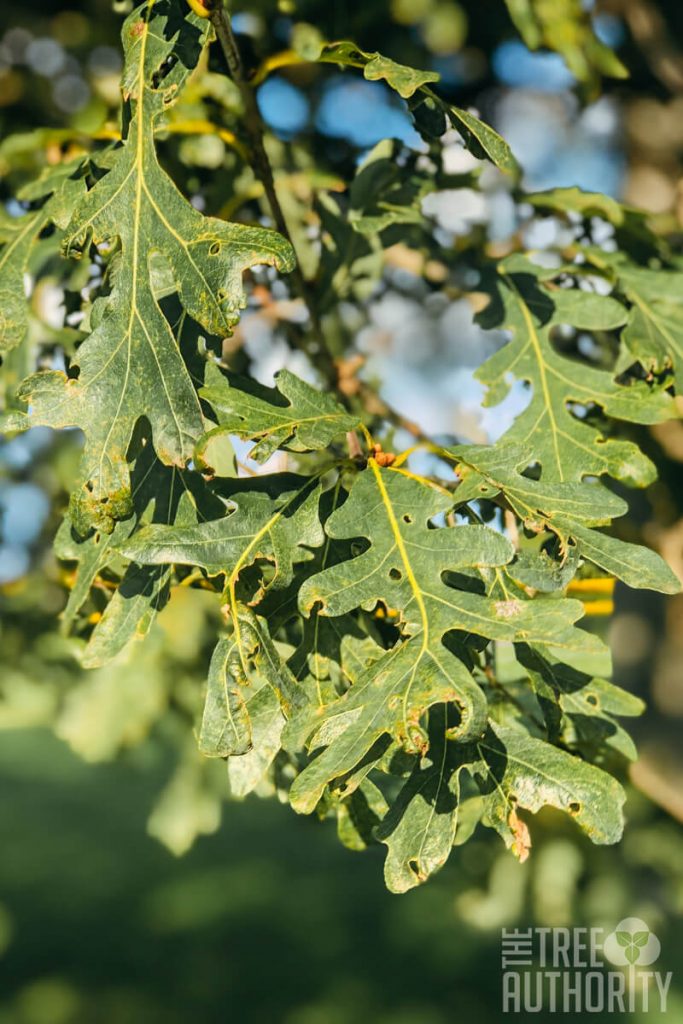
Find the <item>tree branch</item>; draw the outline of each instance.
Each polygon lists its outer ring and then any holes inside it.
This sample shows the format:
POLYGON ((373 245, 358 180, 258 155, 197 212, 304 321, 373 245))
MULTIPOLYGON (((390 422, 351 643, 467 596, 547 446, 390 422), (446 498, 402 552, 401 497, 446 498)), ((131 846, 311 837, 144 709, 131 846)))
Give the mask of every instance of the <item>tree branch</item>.
MULTIPOLYGON (((277 195, 272 167, 264 145, 264 128, 254 91, 245 76, 243 64, 229 15, 223 6, 221 0, 211 0, 205 3, 208 15, 225 58, 229 73, 240 93, 244 107, 244 125, 248 136, 252 168, 257 178, 261 181, 276 229, 290 242, 296 253, 284 214, 277 195)), ((305 279, 298 258, 291 276, 296 290, 306 306, 312 329, 319 347, 316 360, 330 382, 336 384, 337 376, 334 357, 327 346, 309 284, 305 279)))

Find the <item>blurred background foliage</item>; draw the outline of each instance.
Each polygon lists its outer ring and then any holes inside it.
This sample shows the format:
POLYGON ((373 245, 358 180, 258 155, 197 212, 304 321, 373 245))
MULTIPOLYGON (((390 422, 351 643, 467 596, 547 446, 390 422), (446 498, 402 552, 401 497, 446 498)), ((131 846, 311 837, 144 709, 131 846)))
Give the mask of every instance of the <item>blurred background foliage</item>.
MULTIPOLYGON (((0 1024, 103 1024, 239 1020, 291 1024, 424 1024, 499 1019, 499 930, 502 925, 613 925, 624 916, 642 916, 663 941, 662 970, 677 970, 683 958, 683 769, 679 739, 683 709, 683 602, 616 589, 613 613, 592 623, 612 640, 617 682, 648 700, 649 712, 634 728, 643 755, 633 771, 625 839, 618 848, 593 848, 556 814, 541 815, 533 856, 521 866, 493 840, 477 835, 428 886, 397 899, 382 889, 379 850, 356 855, 338 846, 329 826, 297 818, 273 801, 228 802, 223 765, 201 760, 192 737, 219 612, 214 594, 179 587, 143 648, 87 676, 78 666, 79 642, 54 630, 71 582, 69 566, 56 563, 51 547, 78 454, 78 437, 37 429, 0 447, 0 730, 0 801, 4 826, 0 855, 0 1024)), ((525 4, 481 3, 447 0, 279 0, 234 1, 233 13, 247 68, 256 81, 280 193, 306 272, 317 262, 316 239, 323 233, 326 276, 319 300, 337 356, 347 360, 349 388, 360 365, 365 379, 382 381, 382 397, 429 433, 479 442, 500 436, 524 398, 513 388, 508 406, 486 411, 473 372, 496 343, 471 323, 480 258, 511 252, 520 237, 528 248, 563 249, 579 226, 598 244, 610 245, 610 226, 602 219, 542 216, 514 201, 510 183, 466 154, 454 132, 445 147, 438 189, 423 199, 433 169, 403 103, 380 83, 295 60, 320 39, 350 39, 399 61, 440 72, 439 93, 461 107, 474 107, 510 141, 530 190, 578 185, 640 207, 676 253, 683 237, 683 8, 677 0, 607 0, 596 7, 557 1, 546 24, 524 15, 525 4), (379 192, 402 210, 381 238, 351 230, 350 220, 375 216, 379 192), (370 172, 348 189, 361 161, 370 172)), ((65 5, 42 1, 38 6, 5 6, 0 14, 0 190, 4 201, 40 169, 118 132, 119 28, 125 5, 102 0, 65 5)), ((193 79, 159 141, 164 163, 200 208, 244 221, 263 216, 261 190, 243 159, 238 97, 213 53, 202 75, 193 79)), ((250 304, 226 354, 268 383, 283 364, 308 377, 312 366, 288 341, 297 314, 283 284, 258 273, 249 282, 250 304)), ((683 567, 683 426, 670 422, 638 438, 660 467, 660 482, 636 500, 632 526, 680 571, 683 567)), ((88 290, 92 268, 57 264, 55 239, 46 237, 36 265, 31 339, 54 355, 78 341, 78 322, 69 320, 69 292, 88 290)), ((106 576, 85 608, 84 629, 97 622, 107 596, 106 576)), ((683 1021, 683 980, 675 972, 666 1020, 683 1021)), ((26 368, 6 365, 7 391, 26 368)))

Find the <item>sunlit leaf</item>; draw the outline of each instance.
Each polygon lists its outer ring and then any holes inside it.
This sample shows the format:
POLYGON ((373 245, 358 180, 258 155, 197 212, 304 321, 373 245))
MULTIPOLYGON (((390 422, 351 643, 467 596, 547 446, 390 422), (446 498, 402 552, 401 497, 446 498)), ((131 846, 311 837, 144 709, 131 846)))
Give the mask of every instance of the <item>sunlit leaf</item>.
POLYGON ((20 394, 32 408, 32 422, 58 427, 81 426, 86 436, 81 486, 72 497, 72 514, 76 527, 83 532, 90 526, 111 531, 115 521, 131 512, 130 478, 125 456, 137 421, 144 415, 151 424, 154 448, 163 463, 183 467, 192 456, 195 441, 204 430, 199 401, 175 338, 154 294, 150 263, 152 252, 167 261, 185 310, 212 335, 229 335, 244 301, 241 280, 244 270, 260 262, 290 269, 293 257, 288 243, 272 231, 229 224, 203 216, 185 199, 158 163, 153 128, 197 61, 206 37, 207 22, 165 4, 155 3, 131 13, 122 30, 126 56, 122 89, 131 111, 125 140, 114 152, 111 168, 78 203, 66 232, 66 253, 79 255, 92 244, 120 247, 108 309, 90 337, 81 345, 70 377, 56 370, 37 374, 24 382, 20 394))

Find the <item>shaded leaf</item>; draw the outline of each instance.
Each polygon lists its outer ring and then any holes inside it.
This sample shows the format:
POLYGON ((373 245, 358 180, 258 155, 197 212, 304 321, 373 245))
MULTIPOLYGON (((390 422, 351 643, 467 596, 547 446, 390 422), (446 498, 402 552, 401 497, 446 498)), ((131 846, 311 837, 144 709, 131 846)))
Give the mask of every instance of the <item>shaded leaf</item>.
MULTIPOLYGON (((257 617, 248 609, 239 605, 233 620, 233 635, 219 640, 213 654, 209 671, 207 693, 199 741, 200 748, 204 754, 214 757, 227 757, 247 754, 254 746, 250 711, 257 696, 265 686, 275 696, 280 713, 280 731, 286 716, 306 703, 306 697, 275 648, 264 620, 257 617)), ((272 701, 263 701, 263 694, 255 706, 259 711, 260 740, 272 734, 272 701), (265 722, 269 725, 263 736, 265 722)), ((258 756, 263 763, 263 751, 258 756)))
POLYGON ((613 844, 620 839, 623 828, 622 806, 626 797, 619 783, 607 773, 575 756, 527 734, 520 728, 492 724, 490 733, 477 745, 482 761, 476 768, 486 807, 484 821, 496 829, 509 847, 513 847, 517 838, 511 817, 519 807, 535 813, 545 806, 553 806, 571 815, 595 844, 613 844))
POLYGON ((632 304, 628 321, 623 333, 624 341, 632 358, 636 358, 649 370, 660 372, 672 368, 678 377, 683 366, 683 274, 662 269, 654 270, 633 266, 618 259, 615 267, 619 288, 632 304))
POLYGON ((563 356, 555 349, 550 336, 553 325, 568 324, 580 330, 606 331, 620 327, 629 318, 626 308, 612 297, 570 289, 552 288, 545 281, 554 274, 516 254, 500 263, 491 303, 478 319, 486 327, 505 327, 512 331, 512 340, 486 362, 475 375, 488 389, 485 405, 496 406, 508 393, 512 376, 530 383, 531 401, 504 436, 506 441, 530 447, 535 460, 541 464, 545 481, 576 481, 587 475, 609 475, 642 487, 653 480, 654 467, 634 443, 610 439, 577 406, 589 410, 597 407, 612 417, 638 423, 655 423, 672 415, 671 399, 663 392, 650 388, 644 381, 622 386, 608 371, 563 356))
POLYGON ((376 829, 386 813, 388 806, 381 790, 366 777, 347 799, 341 800, 337 807, 337 835, 343 845, 352 850, 364 850, 378 841, 375 837, 376 829))
POLYGON ((501 170, 514 176, 518 174, 519 167, 507 142, 492 128, 479 118, 464 109, 444 104, 444 110, 452 125, 460 134, 466 147, 476 158, 488 160, 501 170))
MULTIPOLYGON (((262 478, 251 481, 234 481, 229 484, 230 506, 222 518, 186 527, 148 526, 119 546, 122 553, 142 565, 178 564, 203 567, 209 575, 228 575, 228 589, 233 591, 241 572, 259 558, 272 563, 275 571, 267 586, 274 589, 285 587, 291 581, 295 562, 311 558, 310 549, 322 543, 323 535, 318 516, 320 485, 316 478, 295 478, 280 474, 274 479, 262 478)), ((259 600, 263 592, 260 588, 255 600, 259 600)))
POLYGON ((214 650, 209 668, 206 699, 199 738, 199 748, 205 756, 220 757, 244 753, 251 747, 251 728, 241 687, 248 683, 246 664, 251 653, 234 637, 220 639, 214 650))
POLYGON ((388 846, 384 872, 387 886, 392 892, 404 892, 422 883, 445 863, 454 844, 458 818, 460 791, 460 773, 464 767, 461 749, 448 738, 449 725, 447 708, 442 705, 431 710, 429 724, 429 752, 417 765, 376 832, 377 837, 388 846))
MULTIPOLYGON (((266 461, 278 448, 286 447, 295 451, 324 450, 335 438, 357 426, 359 417, 348 414, 332 396, 312 386, 284 369, 276 375, 277 389, 256 388, 252 382, 222 373, 209 362, 207 366, 206 386, 199 393, 211 406, 221 426, 209 434, 209 439, 221 431, 235 434, 241 438, 257 442, 248 455, 260 462, 266 461)), ((201 439, 198 446, 199 460, 204 461, 203 451, 206 441, 201 439)))
POLYGON ((558 536, 563 551, 573 542, 580 555, 635 588, 652 589, 674 594, 680 590, 680 581, 663 559, 656 553, 640 545, 628 543, 593 529, 597 526, 607 525, 611 519, 624 515, 628 508, 624 501, 599 483, 571 482, 547 483, 545 473, 540 481, 521 475, 520 471, 533 461, 530 451, 513 446, 500 445, 491 447, 466 446, 450 449, 449 453, 460 463, 463 482, 456 495, 463 501, 480 495, 493 496, 501 491, 524 525, 536 532, 544 528, 558 536))
MULTIPOLYGON (((56 539, 56 552, 61 559, 78 561, 77 571, 62 618, 63 629, 66 633, 73 629, 79 611, 99 577, 106 571, 116 567, 120 558, 119 547, 146 523, 177 525, 196 523, 219 512, 223 506, 217 498, 200 486, 197 477, 186 471, 164 466, 157 459, 151 445, 144 438, 131 469, 132 518, 118 522, 111 534, 91 530, 84 538, 76 534, 71 517, 67 514, 56 539)), ((91 635, 82 657, 83 666, 95 667, 106 663, 134 638, 141 638, 147 634, 157 613, 167 600, 170 575, 170 566, 130 566, 121 570, 121 579, 91 635)))

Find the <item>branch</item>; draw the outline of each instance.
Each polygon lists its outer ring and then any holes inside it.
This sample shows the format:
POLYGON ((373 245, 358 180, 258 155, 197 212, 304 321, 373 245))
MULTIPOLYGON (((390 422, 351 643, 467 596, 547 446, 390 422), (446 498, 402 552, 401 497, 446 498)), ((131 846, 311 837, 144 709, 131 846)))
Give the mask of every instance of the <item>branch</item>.
MULTIPOLYGON (((296 252, 276 191, 273 172, 264 144, 264 128, 253 89, 246 79, 241 58, 229 15, 223 6, 221 0, 208 0, 205 5, 208 15, 225 58, 229 73, 240 93, 244 107, 244 124, 249 140, 252 168, 257 178, 261 181, 276 228, 290 243, 296 252)), ((319 346, 318 361, 330 383, 336 383, 335 361, 327 347, 311 291, 304 277, 298 260, 291 274, 295 287, 306 307, 312 328, 319 346)))

